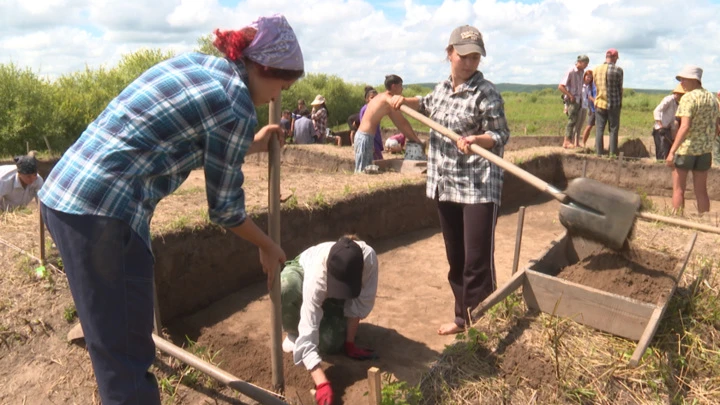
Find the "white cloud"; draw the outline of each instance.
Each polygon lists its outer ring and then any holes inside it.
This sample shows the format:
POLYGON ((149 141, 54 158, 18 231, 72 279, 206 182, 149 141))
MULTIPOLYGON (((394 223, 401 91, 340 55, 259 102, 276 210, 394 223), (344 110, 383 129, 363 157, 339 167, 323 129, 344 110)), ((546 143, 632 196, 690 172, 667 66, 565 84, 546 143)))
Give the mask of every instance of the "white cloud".
POLYGON ((538 83, 556 84, 579 53, 587 53, 591 59, 591 67, 603 62, 606 48, 618 48, 627 87, 671 89, 674 85, 674 74, 687 62, 705 67, 704 85, 712 90, 720 88, 720 42, 720 6, 707 0, 543 0, 529 4, 518 1, 490 0, 445 0, 441 3, 418 0, 395 0, 388 2, 363 0, 245 0, 230 8, 222 6, 217 0, 37 0, 2 0, 0 4, 0 63, 12 62, 51 77, 83 69, 86 64, 92 67, 116 64, 121 55, 146 47, 182 52, 194 49, 198 36, 210 34, 215 28, 230 29, 242 27, 261 15, 284 12, 300 39, 308 71, 338 75, 345 80, 373 84, 381 83, 385 74, 395 73, 404 77, 406 83, 440 81, 450 73, 444 52, 450 32, 458 25, 473 24, 483 32, 488 54, 479 68, 494 82, 538 83))

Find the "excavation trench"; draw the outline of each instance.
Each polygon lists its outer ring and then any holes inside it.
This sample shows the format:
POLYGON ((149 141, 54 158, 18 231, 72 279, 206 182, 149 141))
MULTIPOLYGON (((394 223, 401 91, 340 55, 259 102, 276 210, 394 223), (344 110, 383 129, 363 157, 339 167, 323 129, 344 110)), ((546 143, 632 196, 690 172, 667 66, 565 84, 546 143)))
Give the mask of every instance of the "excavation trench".
MULTIPOLYGON (((380 266, 380 283, 375 308, 359 329, 358 344, 376 349, 381 358, 372 362, 356 362, 339 355, 324 355, 326 372, 333 383, 337 396, 348 404, 365 402, 367 368, 373 366, 415 384, 452 339, 435 334, 436 326, 452 318, 452 296, 446 280, 447 264, 434 202, 426 198, 424 181, 416 179, 405 184, 348 196, 326 206, 282 208, 282 245, 290 258, 313 244, 335 239, 343 233, 356 233, 377 249, 380 266)), ((154 238, 155 268, 160 308, 164 324, 176 342, 181 343, 187 338, 221 352, 216 359, 222 368, 240 378, 264 387, 270 387, 269 315, 270 305, 255 249, 215 226, 179 229, 154 238)), ((496 232, 495 260, 499 285, 509 278, 513 258, 518 206, 527 206, 520 265, 524 266, 565 230, 557 219, 558 203, 545 197, 513 176, 506 175, 501 210, 496 232)), ((552 153, 548 155, 517 159, 516 163, 537 176, 561 188, 571 179, 582 175, 649 195, 664 196, 670 193, 669 171, 664 165, 631 159, 622 162, 590 156, 552 153)), ((346 159, 320 154, 310 148, 295 147, 284 150, 283 170, 291 172, 311 163, 315 170, 341 172, 350 164, 346 159)), ((291 355, 284 354, 285 376, 288 399, 299 403, 311 403, 309 393, 313 383, 304 368, 293 365, 291 355)), ((267 228, 267 215, 261 211, 252 217, 261 228, 267 228)), ((713 183, 708 185, 713 200, 720 200, 720 185, 713 183)))

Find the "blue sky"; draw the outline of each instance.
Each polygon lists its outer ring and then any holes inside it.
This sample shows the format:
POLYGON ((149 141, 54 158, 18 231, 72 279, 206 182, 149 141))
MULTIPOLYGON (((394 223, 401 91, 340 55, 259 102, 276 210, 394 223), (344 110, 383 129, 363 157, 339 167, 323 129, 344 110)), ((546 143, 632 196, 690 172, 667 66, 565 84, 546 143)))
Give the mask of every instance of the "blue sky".
POLYGON ((491 81, 533 84, 558 83, 579 53, 589 54, 592 67, 603 62, 605 50, 611 47, 619 49, 619 64, 625 71, 625 87, 671 89, 675 86, 674 75, 686 64, 695 64, 705 69, 704 84, 710 91, 720 89, 720 0, 390 0, 152 0, 0 0, 0 63, 12 62, 51 78, 88 67, 112 66, 124 55, 145 47, 182 52, 194 50, 198 36, 209 34, 215 28, 239 28, 261 15, 284 13, 294 28, 302 45, 307 72, 334 74, 350 82, 379 84, 387 73, 399 74, 407 82, 436 82, 448 76, 449 69, 443 53, 450 31, 459 25, 470 24, 479 28, 484 36, 488 55, 481 61, 480 68, 491 81))

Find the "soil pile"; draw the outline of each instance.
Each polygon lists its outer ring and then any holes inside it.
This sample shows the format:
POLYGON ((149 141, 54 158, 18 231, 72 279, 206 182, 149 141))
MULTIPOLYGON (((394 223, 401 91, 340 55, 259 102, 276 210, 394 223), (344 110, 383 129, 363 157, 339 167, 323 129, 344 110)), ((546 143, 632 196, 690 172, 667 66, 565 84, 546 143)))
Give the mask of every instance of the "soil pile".
POLYGON ((556 277, 619 295, 654 304, 669 294, 673 286, 677 281, 676 267, 677 259, 665 254, 643 250, 634 250, 621 254, 610 249, 605 248, 572 265, 561 269, 556 277))

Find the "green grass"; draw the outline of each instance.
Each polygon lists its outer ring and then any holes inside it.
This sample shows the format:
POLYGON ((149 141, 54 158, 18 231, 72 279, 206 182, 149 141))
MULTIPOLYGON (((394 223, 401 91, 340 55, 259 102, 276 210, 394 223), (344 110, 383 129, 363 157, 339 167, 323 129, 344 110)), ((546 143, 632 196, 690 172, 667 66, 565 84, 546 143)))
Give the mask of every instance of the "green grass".
MULTIPOLYGON (((563 112, 563 107, 559 90, 547 88, 530 93, 524 92, 502 92, 505 105, 505 113, 512 136, 533 135, 545 135, 554 136, 563 135, 567 119, 563 112)), ((633 137, 640 137, 649 136, 653 123, 652 112, 666 94, 649 93, 626 89, 624 95, 620 123, 620 136, 633 137)), ((414 129, 418 131, 427 132, 430 128, 409 117, 408 119, 414 129)), ((381 122, 381 127, 386 128, 396 127, 389 118, 385 117, 381 122)), ((348 130, 347 125, 343 125, 337 130, 348 130)))

